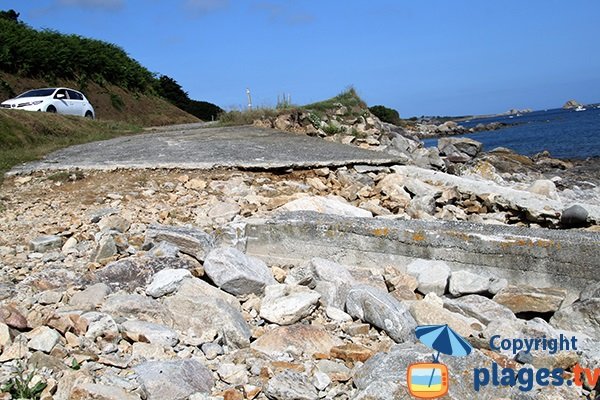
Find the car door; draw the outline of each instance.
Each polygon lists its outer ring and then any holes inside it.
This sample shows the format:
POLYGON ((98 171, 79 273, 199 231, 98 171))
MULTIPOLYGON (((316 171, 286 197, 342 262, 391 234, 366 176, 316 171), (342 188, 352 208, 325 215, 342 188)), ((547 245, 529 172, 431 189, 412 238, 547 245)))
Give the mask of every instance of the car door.
POLYGON ((84 115, 83 110, 83 96, 79 93, 73 90, 66 89, 69 96, 69 101, 68 99, 69 107, 69 113, 73 115, 82 116, 84 115))
POLYGON ((52 104, 56 107, 57 113, 62 114, 70 114, 70 109, 69 98, 66 89, 58 89, 53 96, 53 100, 52 104))

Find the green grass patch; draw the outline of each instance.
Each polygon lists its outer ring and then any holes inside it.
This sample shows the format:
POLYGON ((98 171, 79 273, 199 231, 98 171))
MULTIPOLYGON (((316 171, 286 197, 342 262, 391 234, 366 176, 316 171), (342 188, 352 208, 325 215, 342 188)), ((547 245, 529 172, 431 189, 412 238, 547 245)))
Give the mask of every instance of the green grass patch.
POLYGON ((258 108, 256 109, 242 111, 234 110, 220 114, 219 119, 220 124, 224 126, 251 125, 254 121, 269 118, 273 118, 286 113, 290 113, 289 109, 258 108))
POLYGON ((90 120, 85 118, 44 113, 10 110, 0 110, 0 179, 7 170, 20 163, 36 160, 55 150, 72 145, 97 141, 140 132, 142 129, 138 126, 122 122, 90 120))
POLYGON ((362 100, 353 87, 350 88, 330 99, 306 105, 302 107, 302 108, 320 113, 326 113, 339 107, 339 105, 345 106, 348 110, 348 115, 358 115, 368 109, 367 104, 362 100))

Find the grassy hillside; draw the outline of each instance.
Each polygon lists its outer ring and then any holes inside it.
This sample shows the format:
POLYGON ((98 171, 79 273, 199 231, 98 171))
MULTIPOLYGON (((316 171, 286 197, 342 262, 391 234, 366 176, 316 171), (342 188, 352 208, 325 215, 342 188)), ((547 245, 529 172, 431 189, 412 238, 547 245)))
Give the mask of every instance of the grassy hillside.
POLYGON ((112 84, 106 84, 102 86, 93 82, 89 83, 82 89, 73 81, 58 79, 29 78, 6 73, 0 72, 0 97, 2 101, 33 88, 60 86, 69 87, 83 91, 93 105, 99 120, 108 120, 125 122, 143 126, 154 126, 194 122, 198 123, 199 119, 183 111, 164 99, 156 95, 130 91, 112 84))
POLYGON ((53 114, 11 110, 0 110, 0 181, 3 174, 14 165, 24 162, 35 160, 50 152, 66 146, 111 138, 124 135, 136 133, 142 131, 141 127, 123 122, 92 120, 79 117, 53 114))
POLYGON ((199 102, 189 99, 186 92, 172 79, 164 76, 158 77, 131 57, 122 49, 114 44, 77 35, 68 35, 50 30, 36 30, 19 20, 19 14, 12 10, 0 13, 0 96, 3 100, 30 89, 44 87, 67 86, 84 92, 94 106, 99 119, 123 121, 147 126, 191 122, 197 122, 198 118, 213 119, 221 109, 207 102, 199 102), (179 91, 174 98, 173 84, 179 91), (165 87, 165 82, 172 84, 165 87))

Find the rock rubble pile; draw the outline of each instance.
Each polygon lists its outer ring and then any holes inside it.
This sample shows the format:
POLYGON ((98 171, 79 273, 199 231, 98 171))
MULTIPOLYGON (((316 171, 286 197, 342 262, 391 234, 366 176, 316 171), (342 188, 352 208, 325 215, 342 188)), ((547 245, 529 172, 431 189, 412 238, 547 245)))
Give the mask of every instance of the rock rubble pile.
MULTIPOLYGON (((563 227, 575 220, 586 230, 597 230, 598 210, 585 203, 566 213, 573 201, 550 180, 513 184, 514 174, 487 170, 498 182, 484 178, 476 167, 458 176, 412 166, 357 167, 279 173, 215 171, 205 172, 153 171, 88 173, 61 182, 44 173, 7 179, 2 189, 0 315, 0 383, 14 379, 20 365, 33 374, 33 383, 45 383, 41 399, 363 399, 407 398, 406 367, 410 362, 431 360, 431 350, 416 341, 414 329, 417 325, 448 324, 477 348, 467 359, 445 358, 452 382, 449 399, 510 397, 523 394, 514 386, 475 393, 472 381, 473 369, 495 362, 515 368, 563 368, 571 378, 574 364, 594 368, 599 365, 598 283, 586 288, 575 303, 565 304, 566 292, 560 288, 520 286, 499 278, 450 269, 443 261, 415 259, 405 265, 344 265, 319 257, 298 265, 274 266, 245 253, 242 223, 247 218, 267 218, 281 211, 306 210, 365 218, 468 220, 481 223, 563 227), (562 334, 578 337, 579 351, 552 353, 538 351, 518 358, 507 352, 490 351, 490 337, 558 337, 562 334)), ((588 381, 583 387, 534 387, 527 398, 577 398, 595 393, 588 381)), ((447 152, 471 152, 471 145, 449 142, 447 152)))

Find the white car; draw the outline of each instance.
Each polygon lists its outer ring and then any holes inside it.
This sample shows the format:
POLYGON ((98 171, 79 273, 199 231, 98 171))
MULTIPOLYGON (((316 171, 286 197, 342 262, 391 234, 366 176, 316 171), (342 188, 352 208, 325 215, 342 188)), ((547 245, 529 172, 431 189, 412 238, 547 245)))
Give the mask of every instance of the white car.
POLYGON ((6 100, 0 104, 0 108, 7 109, 14 109, 32 111, 38 111, 71 115, 75 115, 93 119, 95 118, 94 108, 82 93, 69 88, 45 88, 41 89, 36 89, 28 91, 12 99, 6 100))

